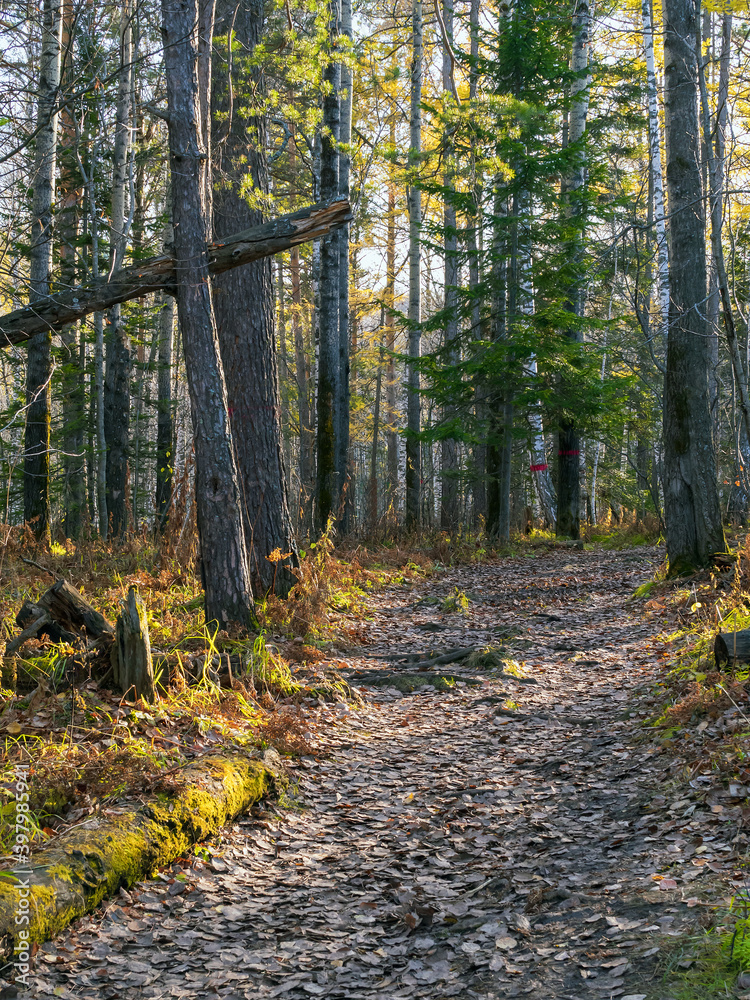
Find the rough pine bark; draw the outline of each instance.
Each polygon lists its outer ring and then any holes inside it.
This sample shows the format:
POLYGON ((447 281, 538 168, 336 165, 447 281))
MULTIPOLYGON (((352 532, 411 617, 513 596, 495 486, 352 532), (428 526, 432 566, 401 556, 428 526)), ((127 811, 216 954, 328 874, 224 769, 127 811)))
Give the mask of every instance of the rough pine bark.
MULTIPOLYGON (((66 537, 77 539, 87 515, 84 435, 85 421, 85 340, 77 322, 61 330, 63 374, 63 436, 64 514, 63 527, 66 537)), ((57 186, 57 226, 60 251, 60 284, 73 288, 76 280, 76 254, 83 191, 75 157, 75 122, 71 107, 65 107, 60 113, 59 174, 57 186)), ((73 36, 74 13, 71 0, 65 0, 63 6, 62 49, 63 57, 62 82, 63 92, 69 95, 73 86, 73 36)))
MULTIPOLYGON (((339 401, 339 262, 338 233, 332 233, 321 240, 319 294, 319 352, 317 398, 317 453, 316 518, 320 531, 325 530, 328 520, 338 512, 340 489, 336 469, 337 441, 337 408, 339 401)), ((337 148, 340 134, 340 95, 341 73, 336 51, 339 31, 339 0, 329 0, 329 31, 331 50, 323 75, 327 89, 323 101, 323 127, 321 137, 320 197, 324 201, 339 195, 339 157, 337 148)))
MULTIPOLYGON (((341 492, 339 531, 343 534, 352 528, 353 508, 353 496, 352 465, 350 458, 350 325, 349 279, 350 226, 347 222, 338 232, 339 268, 338 286, 339 298, 338 316, 339 328, 338 391, 336 457, 336 473, 341 492)), ((352 128, 353 71, 348 59, 341 63, 341 90, 340 109, 339 196, 348 201, 350 192, 350 151, 352 128)), ((352 37, 352 0, 341 0, 341 37, 350 41, 352 37)))
MULTIPOLYGON (((396 397, 397 386, 394 353, 396 349, 396 324, 395 301, 396 257, 396 188, 394 164, 390 163, 389 168, 387 207, 386 266, 385 303, 386 307, 385 317, 388 336, 387 343, 388 354, 386 364, 386 403, 387 411, 386 440, 386 511, 396 521, 398 513, 398 417, 396 397)), ((395 116, 391 116, 390 137, 391 148, 395 148, 396 135, 395 124, 395 116)))
MULTIPOLYGON (((251 583, 254 593, 274 591, 285 598, 295 581, 290 569, 298 561, 287 497, 287 487, 282 445, 281 416, 271 261, 268 257, 214 278, 214 306, 225 377, 240 487, 251 583), (288 557, 282 562, 270 562, 266 557, 278 549, 288 557)), ((263 5, 257 0, 217 0, 215 34, 222 42, 214 46, 212 84, 213 230, 217 241, 239 228, 249 228, 263 222, 260 200, 269 197, 269 179, 265 153, 265 128, 263 118, 253 114, 253 91, 263 89, 263 80, 248 65, 263 32, 263 5), (252 191, 243 189, 250 179, 252 191)))
POLYGON ((211 0, 162 0, 162 29, 168 110, 174 252, 178 277, 176 298, 183 342, 190 399, 196 463, 195 493, 207 622, 218 622, 223 628, 230 623, 255 624, 236 468, 228 412, 227 396, 213 310, 207 251, 211 224, 210 145, 209 137, 210 59, 214 9, 211 0))
MULTIPOLYGON (((34 164, 30 264, 31 303, 48 295, 52 263, 53 229, 52 205, 54 200, 57 147, 58 116, 54 111, 60 82, 62 17, 60 0, 44 0, 37 110, 37 128, 35 160, 34 164)), ((51 340, 51 332, 45 329, 29 342, 26 373, 26 419, 24 441, 24 518, 40 541, 49 541, 50 504, 49 491, 51 340)))
POLYGON ((159 337, 157 383, 156 481, 155 504, 157 523, 160 530, 166 526, 172 490, 174 457, 173 453, 174 441, 172 395, 172 366, 174 331, 174 297, 162 292, 159 314, 159 337))
POLYGON ((700 135, 697 98, 697 15, 693 0, 664 0, 665 119, 667 192, 670 211, 670 290, 669 329, 664 396, 664 492, 668 572, 674 577, 710 564, 715 553, 726 549, 720 513, 708 396, 706 323, 702 311, 707 289, 705 229, 700 164, 700 135))
MULTIPOLYGON (((106 445, 106 504, 111 535, 117 537, 127 529, 127 496, 130 419, 130 382, 131 360, 130 344, 120 304, 115 304, 109 311, 106 335, 104 417, 104 429, 106 445)), ((121 9, 120 38, 120 64, 114 141, 111 207, 110 270, 117 270, 121 267, 126 248, 126 194, 128 186, 128 161, 131 145, 133 26, 133 13, 130 0, 124 0, 121 9)))
MULTIPOLYGON (((443 209, 444 243, 444 282, 445 336, 446 358, 449 365, 458 362, 458 294, 459 272, 456 212, 452 199, 454 187, 454 153, 450 141, 446 136, 445 160, 446 164, 443 183, 446 192, 443 209)), ((458 441, 454 438, 447 437, 441 440, 441 529, 455 533, 459 525, 458 441)), ((442 15, 445 31, 442 55, 442 81, 444 94, 453 94, 455 86, 451 48, 453 41, 453 0, 442 0, 442 15)), ((444 410, 444 420, 451 420, 455 415, 453 407, 447 406, 444 410)))
MULTIPOLYGON (((421 355, 421 265, 420 242, 421 214, 421 191, 418 184, 421 153, 421 98, 423 71, 423 19, 422 0, 412 0, 412 51, 410 83, 410 108, 409 187, 407 193, 409 217, 409 290, 408 313, 408 355, 415 363, 421 355)), ((422 473, 421 444, 418 438, 421 428, 420 374, 417 364, 410 363, 407 372, 407 419, 405 493, 405 518, 407 530, 419 528, 421 508, 421 477, 422 473)))

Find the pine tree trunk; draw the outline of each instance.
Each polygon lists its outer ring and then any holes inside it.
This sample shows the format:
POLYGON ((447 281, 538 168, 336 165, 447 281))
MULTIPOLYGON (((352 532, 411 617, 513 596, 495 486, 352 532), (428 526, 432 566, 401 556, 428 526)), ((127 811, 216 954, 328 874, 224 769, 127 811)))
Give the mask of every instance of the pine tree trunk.
MULTIPOLYGON (((127 529, 127 498, 130 416, 130 380, 131 362, 129 338, 124 323, 120 304, 115 304, 109 312, 106 336, 104 417, 106 448, 106 492, 109 530, 116 538, 127 529)), ((111 216, 110 271, 121 268, 127 244, 126 195, 128 184, 128 162, 131 144, 133 17, 130 0, 122 0, 120 29, 120 64, 114 141, 111 216)))
MULTIPOLYGON (((454 152, 450 144, 450 140, 446 138, 445 160, 446 168, 443 180, 445 191, 443 213, 444 237, 444 307, 446 316, 445 331, 445 340, 447 364, 455 364, 458 360, 458 293, 459 269, 455 206, 452 202, 454 187, 454 152)), ((441 529, 453 533, 459 528, 458 442, 453 438, 444 438, 441 442, 441 529)), ((453 0, 442 0, 442 14, 447 40, 443 45, 442 60, 443 92, 453 93, 452 61, 449 47, 453 42, 453 0)), ((445 406, 443 419, 450 422, 455 416, 454 407, 445 406)))
MULTIPOLYGON (((423 73, 423 17, 422 0, 412 0, 412 51, 410 85, 410 129, 408 206, 409 216, 409 253, 408 352, 410 359, 419 360, 421 353, 421 264, 420 241, 421 217, 421 191, 419 187, 419 177, 421 153, 421 97, 423 73)), ((422 476, 421 443, 418 439, 421 427, 420 375, 418 365, 411 363, 408 368, 407 383, 407 419, 405 493, 405 516, 407 530, 415 530, 419 527, 421 515, 422 476)))
MULTIPOLYGON (((488 408, 487 457, 487 532, 490 537, 504 537, 502 533, 510 522, 500 514, 509 509, 509 498, 506 487, 509 482, 501 458, 506 436, 505 419, 508 414, 512 415, 512 385, 492 385, 488 408)), ((502 179, 498 175, 494 182, 495 189, 493 209, 494 219, 492 275, 493 298, 492 302, 491 339, 497 343, 506 338, 507 298, 506 233, 503 221, 505 206, 501 189, 502 179)))
POLYGON ((99 533, 103 540, 107 540, 109 520, 107 510, 106 477, 107 453, 105 431, 105 381, 104 358, 104 318, 102 312, 95 312, 94 317, 95 346, 96 424, 96 468, 98 523, 99 533))
MULTIPOLYGON (((213 299, 225 377, 240 486, 252 591, 265 594, 272 589, 284 598, 296 580, 289 569, 298 561, 288 504, 281 429, 281 407, 277 361, 271 261, 268 257, 215 277, 213 299), (271 562, 266 558, 277 549, 289 556, 282 562, 271 562)), ((265 130, 263 118, 253 114, 248 61, 263 33, 263 7, 249 0, 217 0, 216 37, 231 36, 236 51, 229 54, 224 44, 215 50, 212 94, 213 142, 213 215, 214 239, 220 240, 238 228, 249 228, 262 222, 261 211, 250 206, 240 187, 249 174, 254 190, 267 197, 270 181, 265 155, 265 130)), ((262 93, 264 84, 261 77, 253 82, 262 93)))
POLYGON ((701 309, 707 290, 704 219, 700 165, 700 134, 697 109, 697 14, 692 0, 664 0, 665 130, 667 145, 667 185, 670 210, 670 302, 667 365, 664 392, 664 493, 667 552, 670 575, 689 573, 710 563, 714 554, 725 549, 720 512, 708 400, 706 328, 701 309))
POLYGON ((174 333, 174 297, 162 292, 161 305, 159 311, 159 343, 157 377, 157 422, 156 445, 156 481, 155 508, 157 525, 162 531, 167 523, 169 505, 172 492, 174 458, 173 454, 174 442, 172 388, 172 364, 174 333))
MULTIPOLYGON (((320 272, 319 351, 317 397, 317 453, 316 518, 319 530, 325 531, 329 518, 338 515, 340 488, 336 471, 339 391, 339 271, 340 267, 338 233, 333 233, 321 239, 320 272)), ((323 99, 323 128, 321 136, 320 196, 323 201, 337 196, 339 189, 339 156, 337 148, 340 132, 340 104, 341 68, 335 53, 339 31, 339 0, 329 0, 329 36, 332 49, 322 77, 329 88, 323 99)))
MULTIPOLYGON (((472 222, 468 235, 469 273, 469 286, 471 297, 471 339, 482 339, 482 318, 483 306, 480 282, 481 277, 480 258, 482 243, 482 194, 481 187, 482 175, 478 173, 475 153, 472 149, 471 164, 473 187, 472 222)), ((479 441, 473 446, 473 459, 474 475, 472 487, 473 497, 473 521, 476 529, 486 522, 487 512, 486 481, 486 445, 480 430, 479 441)), ((479 71, 480 0, 471 0, 470 11, 470 51, 469 92, 470 100, 476 100, 478 91, 479 71)), ((476 402, 474 407, 475 419, 480 426, 487 421, 484 380, 480 375, 475 388, 476 402)))
MULTIPOLYGON (((566 307, 572 318, 571 325, 567 331, 568 338, 575 343, 583 342, 583 332, 578 321, 585 313, 584 277, 581 272, 583 251, 583 200, 585 180, 585 154, 584 143, 589 101, 590 74, 588 70, 591 35, 591 13, 589 0, 576 0, 573 22, 571 69, 572 76, 568 144, 573 148, 574 164, 565 182, 564 189, 568 217, 577 221, 577 233, 571 241, 570 251, 575 276, 566 307)), ((557 535, 576 539, 580 538, 580 439, 577 421, 573 418, 564 418, 560 424, 558 439, 558 502, 557 535)))
MULTIPOLYGON (((66 537, 77 540, 86 516, 86 491, 84 435, 85 421, 85 340, 77 322, 61 330, 63 377, 63 430, 64 516, 63 527, 66 537)), ((59 175, 57 187, 57 226, 60 251, 60 283, 67 288, 76 285, 77 254, 82 192, 79 173, 75 168, 75 123, 70 106, 60 112, 59 175)), ((62 48, 65 70, 62 81, 63 92, 70 93, 73 85, 73 46, 72 31, 74 14, 70 0, 63 3, 62 48)))
MULTIPOLYGON (((338 231, 339 267, 338 287, 339 297, 338 315, 339 325, 339 342, 336 473, 341 492, 339 532, 344 534, 351 529, 353 513, 353 484, 350 457, 350 323, 349 278, 350 227, 348 223, 338 231)), ((349 62, 341 62, 340 142, 342 146, 339 156, 339 195, 348 201, 350 192, 350 149, 352 130, 352 101, 353 73, 349 62)), ((352 0, 341 0, 341 38, 352 40, 352 0)))
MULTIPOLYGON (((386 479, 385 500, 386 510, 395 523, 398 515, 398 436, 397 431, 398 415, 396 405, 396 373, 393 353, 396 349, 395 279, 396 233, 396 189, 394 171, 392 162, 389 166, 386 231, 386 253, 385 318, 387 331, 386 396, 387 419, 386 428, 386 479)), ((390 138, 391 148, 395 148, 396 137, 395 124, 395 114, 391 113, 390 138)))
MULTIPOLYGON (((514 227, 515 241, 514 254, 514 271, 516 288, 514 298, 514 308, 518 317, 533 317, 535 309, 530 238, 529 233, 530 223, 531 199, 528 191, 522 191, 517 195, 514 227)), ((528 409, 527 418, 530 433, 529 448, 531 455, 530 470, 534 479, 542 513, 546 526, 553 527, 556 521, 556 496, 547 460, 546 446, 540 404, 534 401, 528 409)), ((538 376, 537 356, 532 353, 524 363, 524 371, 532 387, 538 376)))
POLYGON ((299 476, 300 480, 299 515, 300 524, 304 527, 305 535, 309 530, 309 513, 312 499, 313 477, 313 455, 314 439, 309 391, 310 375, 302 324, 302 299, 299 250, 296 246, 290 253, 290 265, 292 304, 291 322, 294 343, 298 406, 299 434, 299 476))
MULTIPOLYGON (((54 202, 57 147, 58 114, 53 113, 57 101, 60 82, 62 15, 60 0, 44 0, 39 83, 37 105, 37 128, 33 183, 31 242, 29 277, 32 302, 49 294, 52 264, 53 230, 52 206, 54 202)), ((26 420, 24 442, 24 520, 31 525, 36 538, 45 543, 49 542, 50 524, 49 473, 50 467, 50 418, 51 332, 43 331, 30 341, 27 354, 26 385, 26 420)))
POLYGON ((211 0, 199 9, 198 0, 162 0, 162 28, 168 108, 174 253, 178 277, 177 300, 191 405, 196 464, 195 490, 207 622, 217 621, 223 629, 230 623, 255 624, 237 476, 228 412, 227 398, 213 308, 207 248, 211 226, 210 142, 209 138, 210 56, 214 9, 211 0))

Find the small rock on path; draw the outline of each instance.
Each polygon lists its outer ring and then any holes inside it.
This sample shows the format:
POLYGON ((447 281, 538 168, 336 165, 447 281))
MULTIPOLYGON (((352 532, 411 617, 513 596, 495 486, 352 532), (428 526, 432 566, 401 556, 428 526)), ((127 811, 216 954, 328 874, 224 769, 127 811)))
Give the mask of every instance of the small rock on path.
MULTIPOLYGON (((222 858, 185 867, 182 879, 142 883, 42 948, 35 963, 32 996, 103 998, 353 998, 359 1000, 532 997, 538 1000, 653 996, 648 985, 663 945, 696 913, 684 904, 703 868, 690 867, 662 892, 651 876, 675 865, 675 843, 653 833, 670 827, 669 803, 653 796, 664 787, 668 761, 626 712, 639 710, 633 688, 647 682, 654 669, 657 622, 645 622, 627 599, 662 557, 653 549, 624 553, 558 552, 454 571, 417 587, 420 594, 450 594, 455 586, 475 596, 465 615, 414 608, 416 592, 398 589, 372 599, 374 653, 430 648, 424 625, 436 627, 441 647, 485 643, 520 626, 516 656, 535 685, 487 673, 481 687, 463 685, 460 665, 444 669, 459 681, 447 694, 428 686, 407 697, 390 688, 371 691, 367 708, 325 707, 331 757, 297 764, 296 802, 289 808, 256 811, 229 830, 222 858)), ((394 668, 363 654, 350 664, 355 671, 394 668)))

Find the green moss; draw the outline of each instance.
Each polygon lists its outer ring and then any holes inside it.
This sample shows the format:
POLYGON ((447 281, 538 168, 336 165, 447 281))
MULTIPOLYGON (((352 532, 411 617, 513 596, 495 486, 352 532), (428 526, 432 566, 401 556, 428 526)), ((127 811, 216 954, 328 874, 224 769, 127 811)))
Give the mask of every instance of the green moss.
MULTIPOLYGON (((63 929, 72 920, 92 910, 106 897, 179 857, 195 843, 208 837, 251 804, 270 792, 278 775, 278 767, 247 756, 216 756, 189 766, 182 772, 183 785, 175 795, 165 801, 155 799, 139 807, 130 808, 117 818, 100 822, 95 828, 73 830, 59 839, 55 845, 32 856, 33 873, 30 883, 28 932, 31 941, 41 942, 63 929)), ((0 948, 6 956, 11 952, 19 930, 15 922, 24 894, 21 884, 2 882, 0 886, 0 948)))
POLYGON ((487 646, 482 649, 474 652, 469 655, 464 662, 465 666, 470 669, 484 670, 497 669, 507 670, 512 663, 515 666, 514 662, 507 657, 503 655, 501 647, 491 646, 487 646))

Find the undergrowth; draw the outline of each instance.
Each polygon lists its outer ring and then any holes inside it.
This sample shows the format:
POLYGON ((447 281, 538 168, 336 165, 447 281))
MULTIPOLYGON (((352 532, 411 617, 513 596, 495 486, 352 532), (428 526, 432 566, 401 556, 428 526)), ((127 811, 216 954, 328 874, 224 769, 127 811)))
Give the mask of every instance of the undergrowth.
POLYGON ((750 923, 747 916, 747 907, 743 901, 734 900, 729 909, 718 917, 718 921, 714 927, 715 913, 707 911, 702 922, 706 929, 702 935, 681 937, 667 950, 661 966, 661 981, 659 991, 651 994, 649 1000, 659 1000, 666 995, 672 1000, 716 1000, 728 997, 745 997, 750 995, 750 923))

